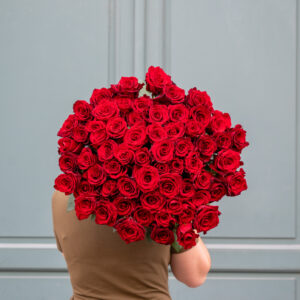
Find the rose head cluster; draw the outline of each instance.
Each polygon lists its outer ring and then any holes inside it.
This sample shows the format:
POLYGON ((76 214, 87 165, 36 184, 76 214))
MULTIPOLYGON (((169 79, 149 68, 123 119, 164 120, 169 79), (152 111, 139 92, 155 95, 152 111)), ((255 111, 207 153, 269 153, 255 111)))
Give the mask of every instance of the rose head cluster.
POLYGON ((250 144, 246 140, 246 131, 239 124, 232 128, 230 115, 214 109, 209 94, 194 87, 187 92, 175 84, 162 68, 150 66, 143 81, 139 81, 136 77, 122 77, 117 84, 113 84, 108 88, 94 89, 89 101, 77 100, 73 105, 73 111, 64 122, 57 134, 60 138, 58 142, 59 166, 62 172, 55 180, 54 188, 68 195, 73 194, 74 198, 76 215, 79 220, 91 217, 96 223, 112 226, 126 243, 145 239, 146 233, 155 242, 166 245, 176 243, 187 250, 195 244, 200 232, 205 233, 218 225, 220 212, 218 206, 210 204, 218 201, 224 196, 236 196, 248 188, 244 170, 240 167, 243 163, 240 156, 242 149, 250 144))

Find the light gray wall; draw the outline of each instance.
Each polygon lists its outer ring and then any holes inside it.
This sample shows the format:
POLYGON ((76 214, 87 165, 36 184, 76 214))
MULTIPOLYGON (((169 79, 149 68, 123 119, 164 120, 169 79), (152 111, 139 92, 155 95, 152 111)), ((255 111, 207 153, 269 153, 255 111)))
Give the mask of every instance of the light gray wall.
POLYGON ((61 124, 69 113, 72 103, 78 99, 88 99, 93 89, 117 82, 121 76, 143 76, 149 65, 162 65, 177 84, 187 89, 195 86, 210 93, 215 109, 230 113, 233 124, 241 123, 247 131, 247 139, 251 145, 241 153, 249 189, 240 196, 223 198, 218 204, 222 213, 219 226, 211 231, 203 238, 212 256, 212 269, 205 284, 199 288, 191 289, 178 282, 170 272, 170 289, 174 300, 181 299, 280 300, 299 299, 300 278, 299 201, 299 125, 299 62, 299 0, 188 0, 88 0, 1 0, 0 5, 0 76, 1 80, 0 97, 1 146, 0 151, 1 179, 0 240, 0 299, 69 299, 71 288, 64 260, 56 249, 51 220, 51 198, 54 180, 59 171, 57 160, 57 124, 61 124))

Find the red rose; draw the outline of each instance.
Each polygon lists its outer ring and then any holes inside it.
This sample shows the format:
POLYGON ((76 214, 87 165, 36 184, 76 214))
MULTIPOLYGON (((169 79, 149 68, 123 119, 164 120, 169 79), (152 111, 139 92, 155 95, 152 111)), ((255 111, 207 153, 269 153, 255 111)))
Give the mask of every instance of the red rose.
POLYGON ((150 66, 146 75, 147 90, 151 92, 155 95, 157 95, 161 93, 164 87, 164 86, 168 85, 172 83, 171 78, 171 77, 164 72, 162 68, 150 66))
POLYGON ((81 153, 79 152, 82 150, 83 146, 82 144, 76 142, 72 139, 67 137, 63 137, 58 140, 58 146, 59 144, 58 152, 60 155, 65 152, 81 153))
POLYGON ((99 196, 95 193, 90 193, 92 194, 82 194, 75 198, 74 203, 75 201, 75 210, 77 218, 80 220, 88 218, 94 212, 96 205, 96 198, 99 196))
POLYGON ((229 196, 235 196, 239 195, 242 191, 247 189, 248 188, 246 180, 244 177, 246 175, 242 167, 240 170, 234 173, 231 173, 225 176, 227 188, 227 192, 226 195, 229 196))
POLYGON ((188 119, 189 115, 189 111, 188 110, 184 104, 178 104, 174 105, 169 105, 168 108, 169 116, 170 120, 176 122, 176 121, 180 121, 186 123, 188 119))
POLYGON ((203 169, 202 171, 194 176, 194 184, 196 189, 208 189, 210 187, 212 175, 211 173, 203 169))
POLYGON ((106 100, 102 100, 92 111, 92 115, 94 116, 96 120, 106 121, 110 119, 119 115, 119 109, 116 103, 111 101, 106 100))
POLYGON ((169 140, 174 140, 174 141, 183 136, 185 132, 185 127, 184 123, 180 121, 181 122, 177 121, 179 122, 170 122, 167 124, 166 124, 164 128, 167 134, 169 140))
POLYGON ((172 199, 167 199, 167 209, 169 212, 170 213, 176 215, 180 214, 182 210, 183 206, 183 202, 177 199, 174 199, 170 198, 172 199))
POLYGON ((158 171, 155 167, 148 165, 147 165, 139 168, 140 169, 135 169, 133 176, 134 176, 139 187, 143 192, 147 192, 155 190, 158 185, 159 179, 159 175, 158 171))
POLYGON ((167 134, 165 130, 160 124, 156 123, 151 123, 153 124, 148 125, 146 129, 146 132, 151 140, 154 142, 161 141, 167 138, 167 134))
POLYGON ((141 196, 140 200, 142 207, 143 207, 149 210, 154 213, 157 211, 161 210, 163 208, 165 200, 163 196, 157 191, 152 192, 144 193, 141 196))
POLYGON ((217 132, 213 134, 213 139, 215 140, 218 149, 229 149, 231 146, 231 135, 228 130, 224 132, 217 132))
POLYGON ((137 112, 141 114, 147 113, 149 109, 149 107, 153 104, 153 100, 148 96, 147 95, 134 99, 133 105, 133 109, 137 112))
POLYGON ((125 176, 121 177, 120 177, 117 182, 117 186, 120 193, 124 196, 130 199, 133 198, 137 198, 139 195, 139 190, 138 188, 135 180, 125 176))
POLYGON ((171 171, 170 172, 170 167, 168 163, 161 163, 155 162, 154 165, 154 167, 158 169, 159 174, 170 173, 171 171))
POLYGON ((144 84, 142 83, 138 83, 138 79, 135 77, 121 77, 121 78, 118 84, 114 85, 111 85, 112 89, 115 93, 125 95, 129 95, 136 96, 141 88, 142 88, 144 84))
POLYGON ((201 158, 205 161, 209 161, 211 157, 215 152, 217 148, 217 146, 215 140, 210 136, 206 134, 202 135, 201 135, 196 142, 197 149, 200 153, 201 158))
POLYGON ((136 164, 141 166, 145 165, 149 165, 150 163, 150 154, 148 148, 144 147, 137 150, 136 149, 135 156, 135 162, 136 164))
POLYGON ((111 100, 112 95, 110 90, 106 88, 102 88, 100 89, 94 89, 91 97, 90 98, 90 102, 93 107, 97 106, 100 102, 107 100, 111 100))
POLYGON ((104 161, 103 167, 105 171, 112 179, 116 179, 127 174, 127 167, 123 166, 115 159, 111 159, 111 160, 104 161))
POLYGON ((65 173, 77 173, 78 171, 77 159, 78 155, 75 154, 70 152, 71 153, 65 153, 60 156, 59 161, 59 166, 61 170, 65 173))
POLYGON ((107 200, 101 199, 96 204, 95 213, 96 217, 95 219, 95 223, 100 224, 111 226, 115 226, 114 225, 117 219, 118 214, 115 205, 111 202, 107 200))
POLYGON ((107 138, 106 128, 106 124, 102 121, 92 120, 94 121, 88 121, 86 124, 86 130, 91 133, 90 134, 89 138, 92 146, 95 148, 98 148, 101 143, 107 138))
POLYGON ((77 162, 80 168, 80 169, 85 170, 94 165, 97 161, 97 156, 92 152, 91 148, 87 147, 83 148, 80 154, 77 159, 77 162))
POLYGON ((197 211, 201 205, 204 205, 210 203, 208 202, 212 202, 211 199, 211 195, 209 191, 207 190, 197 190, 194 195, 192 199, 192 202, 193 204, 196 208, 197 211))
POLYGON ((174 84, 170 85, 165 86, 164 90, 164 94, 167 99, 173 104, 176 104, 184 102, 185 98, 185 93, 184 89, 180 88, 174 84))
POLYGON ((67 174, 62 174, 58 175, 56 179, 55 178, 55 183, 53 187, 57 190, 65 193, 65 195, 69 195, 73 193, 74 192, 79 178, 75 175, 71 173, 67 174))
POLYGON ((119 191, 117 189, 117 182, 114 180, 108 180, 104 182, 102 186, 101 192, 100 194, 104 197, 114 196, 114 195, 118 194, 119 191))
POLYGON ((199 122, 205 127, 207 127, 210 121, 211 117, 211 111, 206 107, 202 105, 198 105, 193 107, 190 109, 190 117, 194 120, 199 122))
POLYGON ((219 222, 219 218, 218 216, 222 213, 218 210, 218 206, 206 205, 202 205, 204 206, 201 206, 195 217, 193 221, 193 228, 195 228, 196 229, 198 233, 203 231, 204 235, 209 230, 217 226, 219 222))
POLYGON ((224 149, 217 153, 219 154, 215 157, 214 164, 209 166, 216 171, 223 174, 225 173, 234 172, 241 165, 244 163, 240 161, 240 153, 230 149, 224 150, 226 149, 224 149))
POLYGON ((226 188, 223 182, 214 178, 209 189, 211 196, 211 202, 218 201, 226 194, 226 188))
POLYGON ((135 202, 129 199, 127 199, 121 196, 114 198, 113 202, 117 209, 119 215, 123 216, 130 215, 133 210, 134 210, 135 206, 135 202))
POLYGON ((204 132, 205 128, 205 124, 198 121, 189 119, 186 124, 186 134, 191 137, 195 137, 198 136, 204 132))
POLYGON ((137 124, 138 125, 135 125, 126 131, 126 133, 124 137, 124 143, 127 144, 130 149, 135 150, 136 150, 144 145, 147 141, 146 128, 137 124))
POLYGON ((175 173, 182 174, 184 170, 184 161, 180 158, 176 158, 172 160, 169 164, 170 168, 169 166, 169 173, 175 173))
POLYGON ((169 119, 168 110, 167 106, 162 104, 155 104, 157 105, 152 105, 149 110, 149 121, 150 123, 154 123, 162 125, 166 123, 169 119))
POLYGON ((94 120, 89 120, 88 122, 87 120, 86 126, 86 130, 89 132, 96 132, 100 130, 104 130, 105 132, 106 126, 106 125, 104 121, 94 120))
POLYGON ((139 123, 143 123, 143 126, 146 126, 146 123, 142 115, 143 114, 141 114, 136 111, 131 111, 127 116, 127 122, 128 126, 132 126, 132 127, 137 124, 139 123))
POLYGON ((160 177, 159 186, 159 190, 162 195, 167 197, 168 198, 173 198, 178 195, 180 186, 182 181, 182 177, 180 175, 172 173, 165 173, 167 174, 162 174, 160 177))
POLYGON ((191 203, 184 201, 182 207, 183 205, 182 210, 178 216, 178 223, 181 224, 187 223, 191 222, 194 218, 195 214, 195 208, 192 203, 191 203))
POLYGON ((176 231, 177 239, 179 245, 183 246, 184 249, 189 249, 196 245, 196 240, 199 236, 199 234, 195 232, 193 228, 191 223, 186 223, 188 224, 181 224, 177 227, 176 231))
POLYGON ((84 178, 87 178, 88 182, 93 185, 100 185, 104 183, 107 177, 107 175, 104 169, 101 165, 97 163, 91 167, 83 174, 84 178))
POLYGON ((154 219, 154 215, 151 212, 151 211, 146 208, 139 205, 139 206, 136 207, 133 214, 135 220, 140 224, 144 226, 148 226, 152 223, 154 219))
POLYGON ((128 244, 132 242, 143 240, 144 240, 145 236, 145 228, 133 219, 131 218, 125 218, 120 221, 114 226, 122 239, 123 240, 128 244))
POLYGON ((190 138, 183 137, 178 139, 177 139, 175 143, 175 154, 180 157, 186 157, 188 153, 189 153, 192 151, 193 147, 193 143, 192 143, 190 138))
POLYGON ((89 183, 88 181, 81 178, 82 179, 78 184, 73 194, 75 198, 81 194, 94 192, 94 186, 89 183))
POLYGON ((107 139, 107 135, 105 127, 103 128, 105 129, 101 129, 97 131, 92 132, 89 137, 90 138, 91 146, 97 149, 100 145, 101 143, 107 139))
POLYGON ((155 215, 155 220, 158 226, 166 227, 173 226, 175 226, 174 225, 176 221, 174 217, 172 217, 172 216, 167 209, 160 209, 155 215))
POLYGON ((184 178, 182 181, 182 183, 179 190, 181 198, 186 199, 190 199, 194 196, 195 192, 195 191, 192 180, 188 178, 184 178))
POLYGON ((224 132, 225 130, 226 129, 231 127, 231 119, 229 114, 228 113, 224 113, 218 110, 214 110, 213 115, 213 116, 210 121, 209 125, 209 129, 213 132, 224 132))
POLYGON ((122 165, 126 165, 131 163, 133 161, 134 157, 134 152, 130 149, 127 147, 129 146, 123 143, 121 144, 120 144, 115 148, 113 153, 116 158, 122 165))
POLYGON ((72 136, 75 141, 78 142, 86 144, 88 140, 88 131, 86 129, 85 125, 79 124, 79 125, 73 128, 73 134, 72 136))
POLYGON ((150 234, 151 239, 158 243, 163 244, 169 245, 173 243, 175 239, 174 234, 174 232, 168 228, 155 225, 150 234))
POLYGON ((101 162, 112 159, 114 156, 114 154, 118 146, 118 145, 114 140, 110 139, 106 140, 101 144, 97 150, 97 154, 98 158, 101 162))
POLYGON ((73 133, 73 130, 77 125, 78 127, 79 121, 75 114, 70 114, 66 120, 64 122, 62 126, 59 130, 57 134, 57 136, 64 137, 72 137, 73 133))
POLYGON ((230 131, 232 138, 233 150, 236 150, 237 152, 241 152, 241 150, 249 145, 249 142, 245 140, 246 136, 246 132, 239 123, 234 128, 230 129, 230 131))
POLYGON ((200 158, 198 153, 193 151, 194 152, 191 152, 185 157, 184 162, 186 171, 193 174, 197 174, 197 173, 201 172, 201 171, 203 167, 203 163, 200 158))
POLYGON ((207 93, 206 91, 200 91, 195 87, 191 89, 190 89, 188 93, 187 99, 187 103, 191 106, 203 105, 203 106, 207 107, 208 110, 211 111, 213 110, 212 103, 210 97, 207 93))
POLYGON ((174 153, 174 141, 167 140, 163 140, 163 141, 154 142, 150 150, 155 160, 162 163, 168 162, 172 160, 174 156, 173 151, 174 153))
POLYGON ((120 111, 124 113, 128 113, 131 109, 132 111, 132 99, 128 97, 117 97, 113 99, 116 103, 120 111))
POLYGON ((115 139, 121 138, 125 135, 127 128, 127 124, 125 120, 123 118, 119 117, 115 117, 109 120, 108 120, 106 128, 107 134, 111 137, 115 139))
POLYGON ((77 100, 73 105, 73 110, 78 119, 82 121, 87 121, 91 116, 91 107, 89 103, 84 100, 77 100))

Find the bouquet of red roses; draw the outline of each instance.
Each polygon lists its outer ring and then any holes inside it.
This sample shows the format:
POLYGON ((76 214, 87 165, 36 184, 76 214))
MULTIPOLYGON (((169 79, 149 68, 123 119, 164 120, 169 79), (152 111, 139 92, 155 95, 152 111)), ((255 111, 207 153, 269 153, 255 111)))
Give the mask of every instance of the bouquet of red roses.
POLYGON ((112 226, 126 243, 142 240, 146 237, 158 243, 172 245, 176 251, 190 248, 195 245, 200 232, 205 233, 218 225, 220 212, 218 206, 210 204, 218 201, 224 196, 236 196, 248 188, 243 168, 238 169, 243 163, 240 156, 242 149, 250 144, 246 140, 246 131, 239 124, 232 128, 230 115, 214 109, 209 94, 194 87, 186 94, 184 89, 177 86, 162 68, 150 66, 143 81, 139 81, 136 77, 122 77, 118 84, 113 84, 108 88, 94 89, 89 101, 77 100, 73 105, 73 111, 64 122, 57 135, 62 138, 58 139, 59 166, 62 172, 55 180, 54 188, 69 195, 68 210, 74 209, 79 220, 85 219, 89 217, 97 223, 112 226))

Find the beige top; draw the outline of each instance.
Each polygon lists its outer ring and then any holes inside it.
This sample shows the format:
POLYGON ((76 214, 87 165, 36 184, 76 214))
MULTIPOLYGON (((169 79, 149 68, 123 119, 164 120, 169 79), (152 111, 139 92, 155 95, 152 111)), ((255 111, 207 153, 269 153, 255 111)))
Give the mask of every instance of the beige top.
POLYGON ((106 225, 99 225, 90 219, 78 220, 74 210, 66 212, 68 196, 61 192, 55 191, 52 198, 52 205, 53 227, 58 249, 64 253, 67 266, 70 275, 70 279, 73 289, 73 295, 70 300, 88 299, 115 300, 139 300, 143 299, 152 300, 171 300, 168 287, 168 267, 173 249, 170 245, 159 244, 146 238, 144 240, 127 244, 123 241, 117 232, 113 232, 113 228, 106 225))

